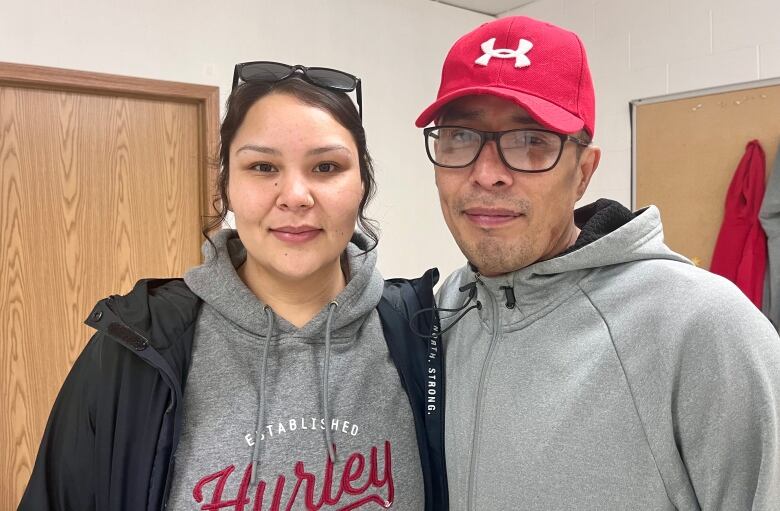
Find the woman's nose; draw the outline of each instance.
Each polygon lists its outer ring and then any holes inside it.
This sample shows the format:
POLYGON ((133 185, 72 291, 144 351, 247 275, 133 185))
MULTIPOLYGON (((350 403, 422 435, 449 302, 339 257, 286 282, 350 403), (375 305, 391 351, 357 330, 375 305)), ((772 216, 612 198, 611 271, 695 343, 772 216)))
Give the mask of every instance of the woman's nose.
POLYGON ((294 210, 312 207, 314 204, 314 199, 310 186, 305 177, 297 173, 291 173, 289 174, 280 176, 279 183, 279 191, 276 203, 277 207, 284 209, 290 209, 294 210))

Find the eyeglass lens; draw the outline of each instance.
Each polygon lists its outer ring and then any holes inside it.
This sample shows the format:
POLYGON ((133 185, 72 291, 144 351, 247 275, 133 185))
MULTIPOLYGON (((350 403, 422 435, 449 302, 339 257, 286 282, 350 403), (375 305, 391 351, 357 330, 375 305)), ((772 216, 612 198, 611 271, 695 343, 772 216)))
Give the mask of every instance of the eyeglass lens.
POLYGON ((320 85, 346 91, 354 90, 356 83, 355 78, 342 72, 335 70, 323 68, 309 68, 306 73, 310 79, 320 85))
MULTIPOLYGON (((559 135, 545 131, 523 129, 504 132, 499 136, 498 146, 507 164, 511 167, 519 170, 532 171, 546 170, 554 165, 559 157, 563 143, 559 135)), ((435 164, 447 167, 462 167, 471 164, 476 158, 482 146, 482 135, 478 132, 470 129, 457 127, 441 127, 430 131, 427 137, 428 151, 435 164)))
POLYGON ((290 75, 292 67, 287 65, 270 62, 263 62, 244 65, 241 69, 241 76, 243 80, 249 82, 253 81, 266 82, 271 82, 278 81, 290 75))

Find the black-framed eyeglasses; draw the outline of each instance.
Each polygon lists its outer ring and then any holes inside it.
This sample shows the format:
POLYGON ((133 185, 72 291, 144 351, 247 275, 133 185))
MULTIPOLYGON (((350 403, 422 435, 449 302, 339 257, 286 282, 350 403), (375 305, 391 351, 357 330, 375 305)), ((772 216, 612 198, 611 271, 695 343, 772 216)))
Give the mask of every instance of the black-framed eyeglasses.
POLYGON ((281 63, 268 61, 256 61, 236 64, 233 78, 232 91, 238 86, 239 80, 249 83, 272 83, 282 81, 295 75, 299 75, 304 80, 316 86, 333 91, 347 93, 355 90, 359 114, 362 120, 362 94, 360 78, 339 70, 322 67, 307 67, 300 65, 289 65, 281 63))
POLYGON ((467 167, 475 162, 487 141, 495 141, 500 159, 506 166, 515 171, 535 173, 548 171, 555 167, 560 159, 565 142, 569 140, 581 146, 589 146, 588 142, 573 136, 543 129, 520 129, 492 132, 457 126, 444 126, 428 127, 423 130, 426 142, 426 151, 431 162, 440 167, 453 168, 467 167))

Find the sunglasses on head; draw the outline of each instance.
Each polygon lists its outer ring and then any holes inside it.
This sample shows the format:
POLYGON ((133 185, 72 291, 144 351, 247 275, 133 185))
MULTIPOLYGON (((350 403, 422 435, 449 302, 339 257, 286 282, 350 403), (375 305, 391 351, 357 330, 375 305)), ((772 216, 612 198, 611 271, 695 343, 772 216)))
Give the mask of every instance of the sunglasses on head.
POLYGON ((356 90, 356 99, 360 117, 362 120, 362 101, 361 80, 357 77, 348 73, 334 69, 321 67, 307 67, 300 65, 289 65, 281 63, 266 61, 240 63, 235 66, 232 87, 233 91, 238 85, 240 80, 247 83, 272 83, 279 82, 294 76, 298 76, 311 84, 331 91, 347 93, 356 90))

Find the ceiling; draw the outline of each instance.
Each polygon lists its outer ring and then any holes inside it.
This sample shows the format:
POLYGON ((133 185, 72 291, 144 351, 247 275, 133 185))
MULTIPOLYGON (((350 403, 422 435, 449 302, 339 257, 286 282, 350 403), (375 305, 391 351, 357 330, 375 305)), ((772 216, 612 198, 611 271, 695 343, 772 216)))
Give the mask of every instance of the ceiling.
POLYGON ((465 9, 476 12, 493 16, 497 16, 537 0, 431 0, 431 1, 465 9))

